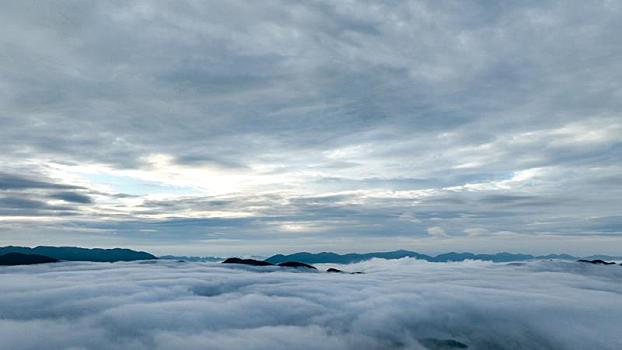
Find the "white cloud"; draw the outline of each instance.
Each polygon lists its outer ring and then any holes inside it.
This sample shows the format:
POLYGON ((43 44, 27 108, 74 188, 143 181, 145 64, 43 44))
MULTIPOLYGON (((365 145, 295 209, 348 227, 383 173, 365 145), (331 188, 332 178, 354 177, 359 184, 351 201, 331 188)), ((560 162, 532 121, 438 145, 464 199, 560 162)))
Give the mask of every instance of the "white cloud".
POLYGON ((622 266, 594 266, 571 262, 534 262, 516 265, 469 261, 460 263, 430 263, 408 259, 391 261, 374 260, 339 268, 354 271, 365 271, 362 275, 290 272, 271 268, 259 269, 212 264, 167 262, 98 264, 94 263, 65 263, 26 267, 1 267, 0 332, 3 348, 14 350, 47 349, 254 349, 424 349, 419 340, 430 338, 453 339, 468 345, 470 349, 532 349, 541 348, 564 349, 619 349, 622 345, 618 327, 622 319, 621 289, 622 266))
POLYGON ((463 231, 469 236, 479 236, 488 234, 489 232, 488 230, 481 228, 468 228, 463 231))
POLYGON ((432 227, 428 227, 426 230, 427 233, 432 236, 441 237, 446 235, 446 233, 444 229, 440 227, 436 226, 432 227))

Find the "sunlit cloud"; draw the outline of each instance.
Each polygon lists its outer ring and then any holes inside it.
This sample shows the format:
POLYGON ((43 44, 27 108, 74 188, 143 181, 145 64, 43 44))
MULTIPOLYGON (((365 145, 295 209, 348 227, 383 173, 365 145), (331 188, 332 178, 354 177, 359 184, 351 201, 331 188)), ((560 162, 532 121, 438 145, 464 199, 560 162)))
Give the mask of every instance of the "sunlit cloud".
POLYGON ((620 8, 609 2, 596 3, 547 1, 496 6, 481 1, 451 5, 413 1, 389 4, 319 2, 298 4, 278 0, 260 4, 231 1, 224 3, 104 3, 92 6, 56 2, 34 6, 20 2, 4 6, 1 12, 0 105, 0 240, 35 244, 41 241, 100 243, 112 231, 123 244, 143 244, 146 240, 136 232, 150 232, 151 245, 185 250, 224 235, 233 242, 247 242, 247 247, 222 245, 222 249, 254 249, 265 241, 279 242, 282 249, 329 246, 337 242, 395 242, 395 248, 416 247, 430 240, 453 250, 472 243, 482 250, 498 248, 492 241, 498 232, 510 232, 523 242, 554 237, 575 244, 571 237, 586 235, 608 241, 620 235, 621 226, 620 92, 620 8), (442 227, 444 235, 429 235, 430 227, 442 227), (62 232, 86 232, 83 236, 64 237, 62 232))

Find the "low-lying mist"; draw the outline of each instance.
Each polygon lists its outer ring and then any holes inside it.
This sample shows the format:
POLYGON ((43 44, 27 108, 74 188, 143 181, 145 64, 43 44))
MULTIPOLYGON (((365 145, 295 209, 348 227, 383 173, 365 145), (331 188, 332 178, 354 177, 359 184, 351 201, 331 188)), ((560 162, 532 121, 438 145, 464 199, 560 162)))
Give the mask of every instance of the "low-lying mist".
POLYGON ((505 264, 471 261, 456 263, 429 263, 412 259, 374 260, 346 266, 330 265, 344 270, 365 272, 357 275, 319 272, 310 272, 274 267, 225 266, 220 264, 165 261, 122 263, 66 263, 0 268, 0 348, 13 350, 32 349, 241 349, 289 350, 304 349, 457 349, 467 347, 471 349, 622 349, 622 267, 551 261, 505 264))

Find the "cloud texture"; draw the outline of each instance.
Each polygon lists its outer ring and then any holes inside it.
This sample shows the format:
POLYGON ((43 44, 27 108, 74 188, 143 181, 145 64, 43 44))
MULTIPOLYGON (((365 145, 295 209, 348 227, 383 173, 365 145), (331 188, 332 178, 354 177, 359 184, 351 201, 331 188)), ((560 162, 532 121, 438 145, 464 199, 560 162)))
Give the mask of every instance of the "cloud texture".
POLYGON ((249 349, 425 349, 426 339, 453 340, 469 345, 469 349, 619 349, 622 345, 618 324, 622 321, 621 287, 622 269, 618 266, 598 266, 567 262, 531 262, 523 264, 499 264, 469 261, 460 263, 428 263, 411 259, 390 261, 374 260, 341 268, 366 272, 361 275, 293 272, 270 268, 233 267, 207 263, 182 263, 167 261, 148 263, 63 263, 24 267, 5 267, 1 269, 0 300, 0 337, 5 348, 15 350, 38 349, 249 349))
POLYGON ((521 1, 499 5, 486 1, 451 2, 441 1, 244 1, 63 1, 48 2, 20 1, 0 4, 0 150, 0 243, 30 245, 43 243, 109 246, 115 242, 165 253, 192 254, 195 246, 217 256, 234 252, 271 254, 277 249, 293 251, 309 246, 335 250, 335 242, 356 242, 358 250, 413 248, 416 243, 482 250, 507 249, 507 236, 519 251, 535 240, 550 243, 534 253, 546 253, 561 241, 572 254, 619 253, 610 247, 620 245, 622 181, 622 59, 622 5, 615 1, 521 1), (399 243, 380 247, 389 237, 399 243))

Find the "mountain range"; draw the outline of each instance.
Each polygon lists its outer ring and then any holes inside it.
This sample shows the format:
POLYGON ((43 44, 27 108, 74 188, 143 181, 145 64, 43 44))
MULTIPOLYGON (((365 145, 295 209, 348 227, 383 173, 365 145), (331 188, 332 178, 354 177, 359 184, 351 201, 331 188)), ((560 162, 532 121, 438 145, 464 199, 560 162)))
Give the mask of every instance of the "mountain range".
POLYGON ((5 266, 28 265, 48 263, 58 262, 59 260, 45 256, 34 254, 25 254, 13 252, 14 253, 8 253, 0 256, 0 266, 5 266))
MULTIPOLYGON (((489 254, 479 254, 468 252, 453 252, 441 254, 434 256, 406 250, 395 250, 397 251, 341 254, 330 252, 313 253, 301 252, 287 255, 279 254, 269 257, 265 262, 276 265, 288 262, 295 262, 309 264, 319 264, 323 263, 346 264, 356 263, 374 258, 389 259, 414 258, 431 262, 457 262, 467 260, 479 260, 497 262, 506 262, 547 259, 574 260, 607 260, 622 261, 622 257, 617 256, 597 255, 578 257, 567 254, 536 255, 504 252, 489 254)), ((63 261, 81 261, 104 262, 147 260, 158 259, 158 257, 146 252, 120 248, 107 249, 95 248, 38 246, 33 248, 14 246, 0 247, 0 256, 12 253, 18 253, 24 255, 37 255, 63 261)), ((207 262, 222 262, 225 258, 211 257, 163 256, 159 259, 173 259, 188 261, 207 262)))
POLYGON ((185 256, 167 255, 163 255, 165 256, 161 256, 157 257, 160 259, 167 260, 177 260, 189 262, 221 262, 226 259, 225 257, 207 256, 203 257, 197 256, 185 256))
POLYGON ((157 257, 149 253, 120 248, 107 249, 97 248, 92 249, 76 247, 62 247, 38 246, 34 248, 14 246, 8 246, 4 247, 0 247, 0 256, 12 253, 16 253, 28 255, 38 255, 58 260, 71 261, 111 262, 124 261, 146 260, 157 259, 157 257))
MULTIPOLYGON (((409 257, 434 262, 457 262, 467 260, 480 260, 496 262, 503 262, 522 261, 538 259, 549 259, 576 260, 581 258, 565 254, 535 255, 503 252, 492 254, 478 254, 467 252, 451 252, 433 256, 406 250, 399 250, 387 252, 357 253, 341 254, 330 252, 315 253, 301 252, 287 255, 279 254, 272 256, 264 261, 276 264, 288 261, 296 261, 311 264, 326 263, 347 264, 360 262, 374 258, 391 259, 397 259, 409 257)), ((622 260, 622 257, 616 257, 600 255, 581 257, 583 259, 622 260)))

